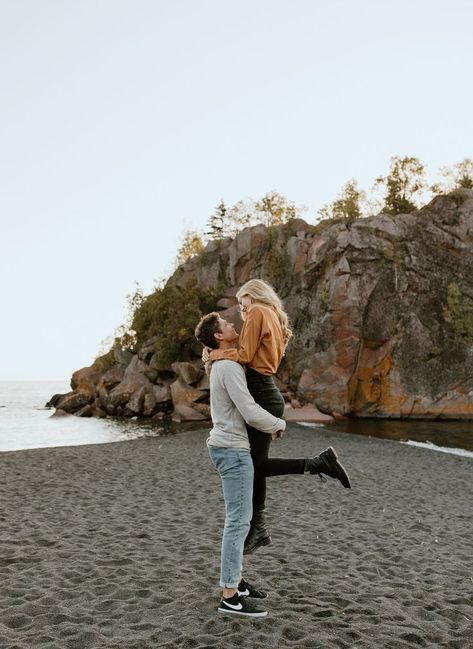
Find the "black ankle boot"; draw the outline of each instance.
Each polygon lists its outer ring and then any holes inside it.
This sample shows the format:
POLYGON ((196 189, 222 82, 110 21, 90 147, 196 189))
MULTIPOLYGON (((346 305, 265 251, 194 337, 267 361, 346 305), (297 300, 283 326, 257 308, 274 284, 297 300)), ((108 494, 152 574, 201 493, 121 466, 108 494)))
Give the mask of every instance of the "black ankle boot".
POLYGON ((312 474, 323 474, 339 480, 345 488, 351 488, 350 480, 347 473, 344 468, 338 460, 335 452, 333 448, 329 447, 319 455, 305 460, 305 471, 309 472, 312 474))
POLYGON ((266 528, 266 524, 264 510, 255 511, 252 518, 250 530, 245 541, 243 554, 245 555, 253 552, 260 547, 268 545, 271 543, 271 538, 266 528))

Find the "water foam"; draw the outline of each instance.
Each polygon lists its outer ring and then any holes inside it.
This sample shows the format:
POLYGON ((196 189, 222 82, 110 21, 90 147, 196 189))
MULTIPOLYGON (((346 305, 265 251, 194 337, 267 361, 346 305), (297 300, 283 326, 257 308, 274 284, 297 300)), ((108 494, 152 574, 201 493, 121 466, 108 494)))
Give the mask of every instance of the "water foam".
POLYGON ((401 441, 402 444, 424 448, 435 451, 446 453, 463 457, 473 458, 473 452, 458 448, 454 448, 438 446, 430 442, 419 442, 411 440, 406 441, 401 441))

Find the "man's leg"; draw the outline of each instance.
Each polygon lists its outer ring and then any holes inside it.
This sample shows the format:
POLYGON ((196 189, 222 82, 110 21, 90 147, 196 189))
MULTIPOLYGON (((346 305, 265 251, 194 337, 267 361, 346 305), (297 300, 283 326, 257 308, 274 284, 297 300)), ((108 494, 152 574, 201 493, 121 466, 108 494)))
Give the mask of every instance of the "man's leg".
POLYGON ((209 453, 214 464, 221 477, 225 506, 225 523, 222 543, 221 558, 221 571, 220 584, 223 588, 236 590, 241 577, 243 556, 243 544, 249 529, 252 511, 253 466, 249 450, 243 449, 209 447, 209 453))
POLYGON ((225 523, 222 543, 220 584, 223 589, 223 598, 218 608, 218 612, 255 617, 263 617, 267 615, 266 610, 253 604, 245 597, 240 597, 238 593, 238 585, 241 580, 244 541, 249 529, 252 512, 253 465, 249 451, 245 449, 237 449, 209 447, 210 456, 221 477, 225 504, 225 523))
POLYGON ((222 544, 221 567, 221 586, 225 589, 236 589, 240 580, 242 570, 244 541, 249 531, 252 514, 253 465, 249 451, 242 449, 228 449, 229 456, 225 465, 220 472, 225 503, 225 523, 222 544))

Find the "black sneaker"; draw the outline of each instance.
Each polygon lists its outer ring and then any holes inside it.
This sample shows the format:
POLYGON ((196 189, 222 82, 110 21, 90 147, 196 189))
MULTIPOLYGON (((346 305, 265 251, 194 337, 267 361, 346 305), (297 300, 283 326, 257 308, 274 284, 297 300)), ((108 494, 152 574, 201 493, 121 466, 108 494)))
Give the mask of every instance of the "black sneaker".
POLYGON ((258 599, 262 599, 267 597, 267 593, 265 591, 261 591, 255 588, 249 583, 242 579, 238 585, 238 597, 248 597, 258 599))
POLYGON ((218 608, 218 612, 223 613, 257 618, 258 617, 264 617, 268 615, 268 611, 262 608, 257 606, 246 597, 241 597, 237 594, 236 594, 230 598, 222 598, 222 599, 218 608))

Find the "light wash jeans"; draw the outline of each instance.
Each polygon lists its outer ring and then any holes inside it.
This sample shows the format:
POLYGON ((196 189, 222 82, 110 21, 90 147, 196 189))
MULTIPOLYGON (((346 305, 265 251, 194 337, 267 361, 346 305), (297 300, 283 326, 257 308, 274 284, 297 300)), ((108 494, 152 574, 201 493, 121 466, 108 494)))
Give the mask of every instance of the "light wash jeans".
POLYGON ((221 478, 225 505, 225 522, 221 553, 221 563, 220 586, 224 588, 236 588, 239 582, 242 569, 244 542, 248 533, 252 516, 253 465, 249 449, 237 448, 225 448, 208 445, 208 451, 211 459, 221 478))

